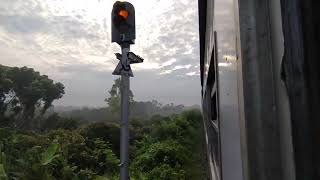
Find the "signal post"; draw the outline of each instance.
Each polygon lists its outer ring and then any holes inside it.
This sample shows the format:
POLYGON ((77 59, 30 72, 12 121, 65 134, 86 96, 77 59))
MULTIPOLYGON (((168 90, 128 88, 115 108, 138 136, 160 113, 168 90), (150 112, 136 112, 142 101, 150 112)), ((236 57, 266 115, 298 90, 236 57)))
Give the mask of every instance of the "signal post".
POLYGON ((121 124, 120 147, 120 180, 129 180, 129 173, 128 169, 129 163, 129 126, 128 122, 129 112, 129 101, 130 79, 133 75, 130 64, 138 63, 142 63, 143 59, 130 51, 130 45, 134 43, 136 37, 135 28, 135 12, 134 7, 131 3, 127 2, 120 2, 118 1, 114 3, 112 13, 111 15, 112 19, 112 42, 115 42, 119 44, 121 48, 121 54, 117 53, 115 54, 119 62, 116 68, 113 73, 113 75, 121 75, 121 124))

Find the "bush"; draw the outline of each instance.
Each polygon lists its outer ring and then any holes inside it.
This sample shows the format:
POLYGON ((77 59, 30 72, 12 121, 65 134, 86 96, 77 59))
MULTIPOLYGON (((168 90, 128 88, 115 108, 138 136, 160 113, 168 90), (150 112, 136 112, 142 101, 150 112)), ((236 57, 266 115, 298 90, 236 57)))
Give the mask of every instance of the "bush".
MULTIPOLYGON (((45 126, 47 130, 41 134, 30 131, 15 130, 7 128, 0 129, 0 179, 43 180, 41 179, 52 180, 58 179, 65 180, 80 180, 119 179, 119 166, 120 162, 118 158, 120 145, 120 128, 118 124, 102 123, 93 123, 76 129, 76 121, 72 119, 61 118, 59 115, 53 115, 47 119, 55 120, 45 126), (59 129, 49 129, 53 123, 55 128, 59 127, 59 129)), ((131 139, 130 140, 130 171, 132 179, 143 180, 179 180, 190 179, 192 173, 192 179, 197 179, 195 175, 201 174, 200 166, 196 166, 193 164, 200 164, 200 160, 194 155, 200 152, 199 144, 201 144, 201 113, 197 110, 186 111, 178 115, 173 115, 169 117, 165 117, 158 115, 152 117, 149 121, 145 120, 135 119, 131 121, 130 126, 131 139)))
POLYGON ((147 179, 158 180, 182 180, 186 179, 185 175, 186 175, 184 170, 170 167, 168 164, 161 164, 150 171, 147 175, 147 179))
POLYGON ((119 125, 111 123, 93 123, 86 126, 84 127, 79 130, 80 134, 88 139, 88 141, 93 141, 93 140, 98 138, 105 141, 109 142, 114 153, 119 156, 120 152, 120 140, 119 142, 120 129, 119 125))
POLYGON ((149 179, 159 173, 163 167, 169 167, 170 170, 163 172, 163 176, 170 177, 182 176, 184 175, 179 173, 182 172, 182 166, 187 160, 188 154, 188 150, 186 149, 180 144, 176 141, 172 140, 167 140, 167 141, 148 144, 146 143, 138 152, 136 157, 133 162, 132 167, 133 171, 137 171, 138 172, 147 174, 148 179, 149 179))
POLYGON ((67 180, 72 179, 93 179, 97 177, 106 175, 112 177, 117 175, 120 162, 111 149, 109 143, 98 138, 92 139, 90 140, 83 136, 77 131, 64 130, 62 129, 51 131, 50 133, 43 135, 27 132, 19 132, 12 130, 4 129, 0 129, 0 137, 2 136, 0 143, 0 147, 1 153, 5 154, 4 163, 0 162, 0 166, 4 167, 0 171, 4 170, 10 179, 42 180, 45 179, 63 179, 67 180))

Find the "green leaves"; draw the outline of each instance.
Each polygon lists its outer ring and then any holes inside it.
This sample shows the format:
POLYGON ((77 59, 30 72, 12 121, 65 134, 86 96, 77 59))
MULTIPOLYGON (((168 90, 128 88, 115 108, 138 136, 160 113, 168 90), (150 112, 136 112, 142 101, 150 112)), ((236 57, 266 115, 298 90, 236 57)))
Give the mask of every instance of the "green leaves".
POLYGON ((0 179, 1 180, 7 177, 11 179, 34 180, 53 180, 57 179, 66 180, 78 180, 93 179, 97 178, 114 180, 117 177, 119 170, 118 166, 120 162, 118 158, 111 149, 111 144, 104 140, 95 137, 89 138, 80 134, 78 130, 65 130, 61 129, 57 130, 53 130, 47 134, 40 135, 29 131, 17 131, 6 129, 0 129, 0 152, 3 146, 3 153, 0 153, 0 179), (7 156, 6 158, 4 152, 5 152, 7 156))
POLYGON ((1 152, 1 147, 0 149, 0 180, 6 180, 7 178, 7 173, 6 175, 4 164, 5 166, 6 157, 4 152, 1 152))
POLYGON ((7 178, 6 171, 5 173, 4 165, 2 164, 0 164, 0 180, 6 180, 7 178))
MULTIPOLYGON (((114 180, 119 179, 119 142, 120 128, 118 124, 104 123, 92 123, 76 129, 69 124, 69 121, 62 126, 73 128, 57 129, 51 130, 43 134, 27 131, 7 129, 0 129, 0 172, 0 180, 4 179, 39 180, 53 180, 57 179, 66 180, 114 180)), ((130 175, 132 180, 169 180, 202 179, 200 167, 193 164, 201 164, 199 159, 196 159, 194 155, 201 156, 201 152, 198 148, 201 143, 200 131, 202 117, 200 111, 188 111, 181 114, 167 117, 159 116, 155 116, 148 120, 143 121, 139 119, 131 122, 130 132, 131 136, 130 143, 130 175)))
POLYGON ((6 161, 6 156, 4 152, 2 152, 2 145, 1 143, 0 150, 0 180, 7 180, 7 175, 5 170, 5 166, 4 168, 6 161))
POLYGON ((31 68, 23 67, 20 68, 16 67, 8 67, 0 65, 0 117, 5 115, 5 113, 9 110, 15 117, 21 113, 25 119, 30 119, 34 117, 35 111, 37 108, 41 108, 41 112, 43 115, 50 106, 51 106, 53 101, 62 97, 64 93, 64 85, 61 83, 55 83, 45 75, 40 75, 40 73, 35 71, 31 68))
MULTIPOLYGON (((150 121, 151 130, 150 134, 137 143, 138 149, 132 164, 131 168, 134 173, 134 176, 138 179, 172 180, 183 180, 189 178, 191 171, 202 171, 198 169, 191 169, 186 165, 197 163, 201 164, 199 160, 195 158, 194 154, 199 154, 198 147, 199 142, 201 142, 200 134, 204 132, 200 130, 202 118, 200 110, 189 110, 178 115, 174 115, 169 117, 153 116, 150 121)), ((201 177, 195 178, 191 179, 201 179, 201 177)))
POLYGON ((50 163, 56 158, 60 156, 59 154, 56 154, 58 150, 59 146, 59 144, 57 143, 52 143, 44 153, 42 153, 41 158, 42 156, 41 161, 41 165, 48 165, 50 163))

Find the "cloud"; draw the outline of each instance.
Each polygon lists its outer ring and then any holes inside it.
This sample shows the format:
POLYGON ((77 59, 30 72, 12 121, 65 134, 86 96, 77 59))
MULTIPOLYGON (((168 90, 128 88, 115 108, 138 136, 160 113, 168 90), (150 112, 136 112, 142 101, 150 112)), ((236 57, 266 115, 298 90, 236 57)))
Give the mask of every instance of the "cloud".
POLYGON ((35 32, 44 31, 46 28, 47 30, 47 24, 44 19, 36 17, 37 16, 30 16, 12 15, 0 15, 0 21, 2 26, 7 32, 12 33, 22 33, 26 34, 35 32), (28 26, 25 25, 28 24, 28 26))
POLYGON ((183 69, 188 69, 193 65, 189 64, 188 65, 180 66, 182 65, 176 66, 172 69, 174 70, 183 69))
MULTIPOLYGON (((46 1, 26 0, 28 3, 18 0, 16 1, 7 1, 6 5, 8 8, 2 7, 3 11, 0 19, 4 19, 0 25, 4 29, 12 36, 19 36, 20 41, 19 44, 25 44, 28 40, 28 44, 36 47, 38 51, 43 52, 47 57, 48 54, 60 56, 56 59, 62 58, 61 54, 65 55, 64 60, 70 56, 79 60, 88 61, 88 57, 82 57, 88 54, 93 54, 106 57, 112 57, 116 49, 114 45, 106 45, 110 43, 110 19, 104 14, 103 16, 91 17, 100 13, 101 7, 95 10, 89 10, 96 7, 100 2, 91 2, 95 5, 89 5, 82 0, 72 6, 70 0, 58 2, 46 1), (12 14, 12 9, 16 9, 17 14, 12 14)), ((198 62, 198 36, 197 13, 197 9, 192 7, 198 5, 194 2, 190 2, 187 6, 184 2, 167 0, 162 2, 157 1, 151 2, 152 8, 141 5, 141 2, 132 2, 137 4, 136 8, 137 14, 137 42, 133 49, 138 51, 144 58, 151 62, 148 64, 160 63, 169 61, 174 58, 178 64, 188 56, 194 60, 194 62, 198 62), (138 10, 145 8, 152 11, 156 15, 144 19, 150 12, 138 10), (183 12, 177 17, 176 12, 183 12)), ((103 0, 101 5, 111 5, 111 3, 103 0)), ((154 69, 159 69, 155 66, 146 66, 145 70, 154 67, 154 69)), ((138 70, 144 70, 142 65, 138 70)))
MULTIPOLYGON (((2 0, 0 4, 0 64, 15 66, 27 66, 32 67, 44 74, 48 74, 52 78, 65 84, 67 93, 58 104, 83 106, 81 105, 105 105, 104 99, 116 76, 110 76, 118 61, 113 54, 121 51, 117 44, 110 44, 110 12, 114 1, 106 0, 76 0, 54 0, 2 0)), ((156 99, 165 103, 170 102, 190 104, 200 103, 199 56, 199 46, 197 1, 191 0, 150 0, 146 1, 136 0, 131 0, 136 10, 137 39, 131 50, 145 59, 144 63, 131 66, 135 76, 132 80, 132 88, 138 100, 145 100, 156 99)), ((219 68, 223 71, 235 70, 235 30, 232 0, 216 1, 215 22, 218 33, 219 57, 219 68)))
POLYGON ((186 73, 187 76, 200 76, 200 72, 194 71, 192 72, 186 73))
POLYGON ((171 65, 177 61, 175 58, 173 58, 167 61, 162 64, 162 67, 170 66, 171 65))
MULTIPOLYGON (((101 106, 105 104, 103 100, 107 94, 107 90, 111 87, 113 79, 118 78, 110 75, 118 62, 113 53, 120 52, 120 48, 115 44, 110 44, 110 12, 114 1, 106 0, 94 0, 90 1, 84 0, 65 0, 61 1, 41 0, 2 0, 0 6, 0 64, 15 66, 27 66, 32 67, 58 81, 63 82, 66 86, 66 94, 62 100, 56 103, 67 105, 97 105, 101 106)), ((136 10, 137 39, 135 45, 131 47, 131 50, 145 59, 145 63, 132 66, 135 77, 132 81, 132 86, 137 99, 146 100, 153 98, 165 103, 171 102, 189 104, 198 104, 200 100, 200 81, 198 77, 185 75, 189 72, 198 71, 199 57, 197 2, 190 0, 150 0, 146 1, 132 0, 136 10), (190 86, 189 90, 182 93, 180 89, 186 86, 190 86), (198 84, 197 87, 191 84, 198 84), (163 74, 160 78, 159 74, 163 74)))
POLYGON ((190 64, 186 65, 178 65, 174 67, 171 69, 164 70, 158 74, 162 75, 169 74, 170 74, 175 71, 178 70, 185 69, 189 69, 193 66, 190 64))
POLYGON ((159 75, 163 75, 172 73, 172 70, 165 70, 161 72, 160 71, 159 75))

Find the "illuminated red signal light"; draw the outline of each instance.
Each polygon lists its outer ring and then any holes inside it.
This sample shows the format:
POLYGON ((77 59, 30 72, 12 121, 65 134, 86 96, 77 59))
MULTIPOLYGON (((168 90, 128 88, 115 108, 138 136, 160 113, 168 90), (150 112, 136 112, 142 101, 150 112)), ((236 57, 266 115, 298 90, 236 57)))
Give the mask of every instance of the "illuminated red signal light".
POLYGON ((125 19, 127 19, 129 15, 129 12, 126 10, 120 10, 118 14, 120 16, 124 18, 125 19))

